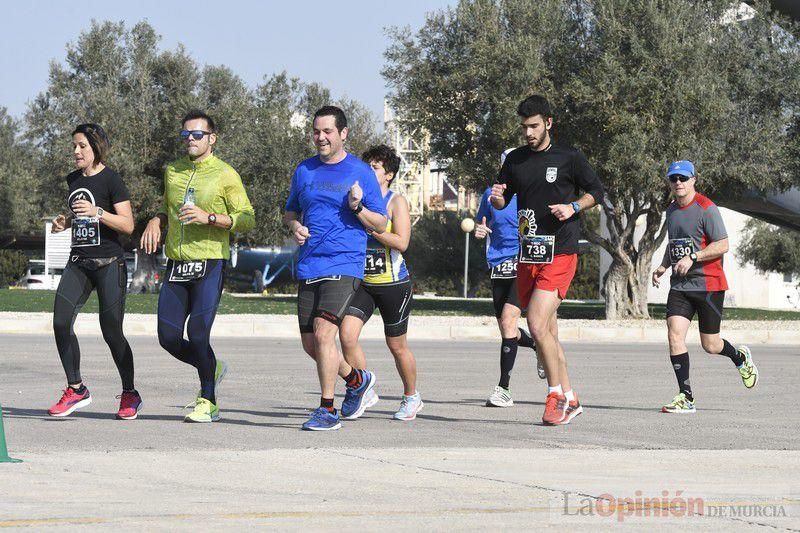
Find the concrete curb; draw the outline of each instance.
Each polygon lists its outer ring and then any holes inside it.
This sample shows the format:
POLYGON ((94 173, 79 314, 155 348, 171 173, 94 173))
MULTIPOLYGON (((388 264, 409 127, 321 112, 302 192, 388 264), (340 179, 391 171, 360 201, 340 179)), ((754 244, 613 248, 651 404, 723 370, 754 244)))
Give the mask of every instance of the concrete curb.
MULTIPOLYGON (((619 342, 636 343, 643 342, 666 343, 666 329, 662 320, 635 321, 571 320, 560 320, 559 325, 559 338, 563 341, 619 342)), ((425 340, 497 340, 498 331, 495 317, 417 316, 411 318, 409 329, 411 338, 425 340)), ((218 315, 211 334, 218 337, 299 338, 299 333, 296 317, 292 315, 218 315)), ((722 324, 725 338, 735 343, 789 345, 800 345, 800 322, 727 321, 722 324)), ((0 317, 0 334, 52 334, 52 315, 48 313, 25 313, 1 312, 0 317)), ((158 333, 156 315, 127 314, 125 320, 125 334, 133 336, 154 336, 158 333)), ((83 313, 76 319, 75 330, 77 335, 101 335, 97 314, 83 313)), ((380 316, 374 316, 363 329, 362 337, 368 339, 383 339, 383 326, 380 316)), ((692 343, 700 342, 695 322, 689 332, 688 341, 692 343)), ((525 323, 520 320, 520 326, 525 328, 525 323)))

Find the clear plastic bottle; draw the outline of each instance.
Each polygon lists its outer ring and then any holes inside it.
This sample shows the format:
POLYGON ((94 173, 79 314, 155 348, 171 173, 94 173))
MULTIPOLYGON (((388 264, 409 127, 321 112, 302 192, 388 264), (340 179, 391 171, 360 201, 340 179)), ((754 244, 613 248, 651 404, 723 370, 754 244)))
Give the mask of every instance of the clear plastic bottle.
MULTIPOLYGON (((186 190, 183 206, 194 206, 196 199, 195 189, 191 187, 186 190)), ((186 222, 181 222, 182 226, 186 222)))

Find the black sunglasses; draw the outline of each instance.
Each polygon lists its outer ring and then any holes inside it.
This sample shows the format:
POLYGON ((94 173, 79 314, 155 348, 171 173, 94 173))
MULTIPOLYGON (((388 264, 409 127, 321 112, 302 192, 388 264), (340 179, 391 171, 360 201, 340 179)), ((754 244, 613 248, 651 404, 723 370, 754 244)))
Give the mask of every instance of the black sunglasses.
POLYGON ((201 140, 205 135, 209 135, 212 133, 207 131, 199 130, 181 130, 179 134, 180 138, 184 140, 188 139, 191 136, 195 140, 201 140))
POLYGON ((667 177, 671 183, 677 183, 678 181, 682 182, 686 182, 694 176, 688 176, 676 174, 673 174, 667 177))

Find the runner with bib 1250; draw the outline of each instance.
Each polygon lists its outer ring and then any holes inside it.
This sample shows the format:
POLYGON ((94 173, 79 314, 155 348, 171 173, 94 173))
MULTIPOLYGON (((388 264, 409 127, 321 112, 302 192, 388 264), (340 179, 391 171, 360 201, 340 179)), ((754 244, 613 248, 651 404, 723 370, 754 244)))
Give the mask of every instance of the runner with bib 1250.
MULTIPOLYGON (((517 198, 515 194, 505 209, 497 210, 490 203, 491 187, 482 196, 476 216, 478 222, 475 227, 474 234, 477 239, 486 238, 486 258, 489 269, 495 314, 501 334, 500 378, 486 402, 486 407, 513 407, 513 400, 510 389, 510 375, 515 363, 519 345, 535 350, 535 345, 528 332, 518 327, 521 311, 517 291, 517 276, 519 245, 517 222, 517 198)), ((537 371, 542 380, 545 376, 544 368, 537 353, 537 371)), ((504 162, 506 157, 512 150, 508 150, 501 155, 501 166, 504 162)))

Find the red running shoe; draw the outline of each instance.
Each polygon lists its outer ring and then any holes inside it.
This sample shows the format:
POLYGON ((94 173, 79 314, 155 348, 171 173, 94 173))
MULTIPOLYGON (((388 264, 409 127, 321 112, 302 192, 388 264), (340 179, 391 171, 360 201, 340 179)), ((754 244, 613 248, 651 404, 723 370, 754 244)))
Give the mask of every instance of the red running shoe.
POLYGON ((567 406, 564 418, 558 424, 564 425, 568 424, 573 418, 581 414, 582 414, 583 410, 581 405, 578 400, 577 396, 576 394, 574 400, 570 401, 567 406))
POLYGON ((122 420, 131 420, 136 419, 139 411, 143 403, 141 397, 138 392, 134 390, 135 391, 124 391, 116 398, 120 398, 120 406, 116 418, 122 420))
POLYGON ((88 388, 84 388, 84 393, 79 393, 69 386, 64 391, 60 400, 48 410, 49 415, 57 417, 65 417, 69 415, 77 409, 84 407, 90 404, 92 401, 88 388))
POLYGON ((555 392, 550 392, 546 398, 545 409, 542 419, 543 423, 547 425, 557 425, 564 419, 567 407, 567 402, 566 398, 563 394, 559 394, 555 392))

